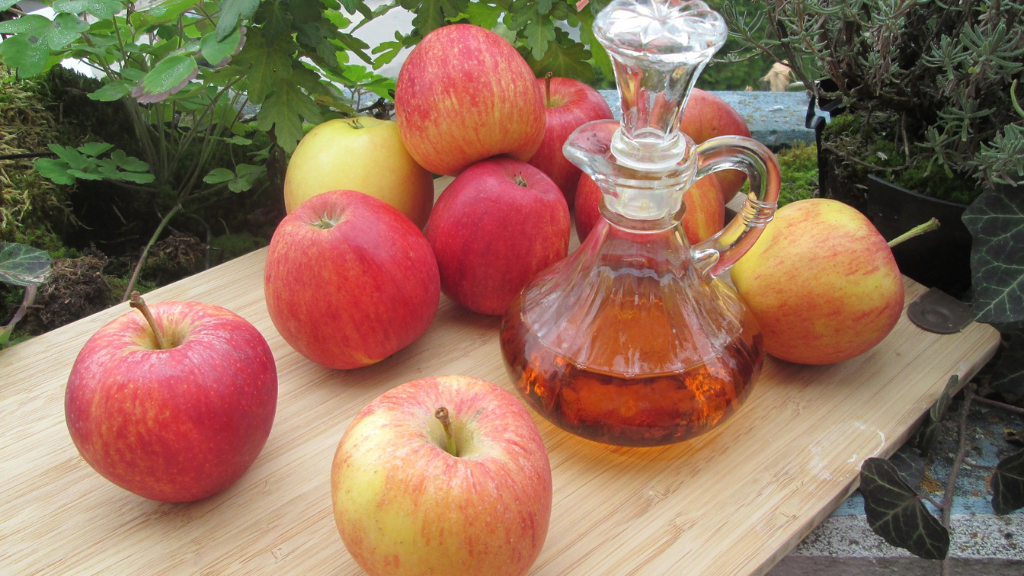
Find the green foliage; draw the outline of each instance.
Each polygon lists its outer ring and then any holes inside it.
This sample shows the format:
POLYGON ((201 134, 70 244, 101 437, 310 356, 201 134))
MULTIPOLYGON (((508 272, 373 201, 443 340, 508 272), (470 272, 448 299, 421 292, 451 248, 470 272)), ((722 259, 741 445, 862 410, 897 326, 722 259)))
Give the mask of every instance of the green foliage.
POLYGON ((815 145, 797 144, 777 152, 777 157, 780 169, 781 179, 779 206, 800 200, 816 197, 818 192, 818 180, 817 151, 815 145))
POLYGON ((998 463, 992 477, 993 498, 992 503, 994 511, 998 514, 1008 514, 1024 506, 1024 451, 1020 451, 1005 458, 998 463))
POLYGON ((882 458, 868 458, 862 465, 860 476, 860 490, 864 498, 867 519, 873 530, 891 545, 901 547, 925 559, 944 559, 948 553, 950 540, 948 531, 925 507, 917 493, 903 479, 893 464, 882 458))
POLYGON ((0 282, 24 287, 44 282, 50 270, 51 257, 45 252, 22 244, 0 243, 0 282))
POLYGON ((983 193, 965 212, 963 220, 973 238, 971 265, 975 296, 973 306, 976 317, 983 322, 1008 323, 1024 320, 1024 248, 1024 194, 1019 190, 994 189, 983 193))
MULTIPOLYGON (((775 63, 775 59, 765 54, 749 49, 735 33, 731 33, 729 38, 719 53, 705 69, 697 80, 697 86, 706 90, 744 90, 749 87, 755 90, 762 88, 761 80, 775 63)), ((764 12, 764 3, 754 0, 711 0, 706 3, 713 9, 734 21, 738 19, 752 20, 764 12)), ((757 33, 764 34, 766 22, 761 16, 754 27, 757 33)))
POLYGON ((40 174, 56 183, 68 185, 73 184, 76 179, 121 181, 147 184, 154 181, 154 176, 150 173, 148 164, 135 157, 127 156, 122 150, 116 150, 107 158, 99 157, 111 149, 114 145, 98 142, 91 142, 76 148, 50 144, 49 148, 57 155, 58 159, 42 158, 36 159, 35 166, 40 174))

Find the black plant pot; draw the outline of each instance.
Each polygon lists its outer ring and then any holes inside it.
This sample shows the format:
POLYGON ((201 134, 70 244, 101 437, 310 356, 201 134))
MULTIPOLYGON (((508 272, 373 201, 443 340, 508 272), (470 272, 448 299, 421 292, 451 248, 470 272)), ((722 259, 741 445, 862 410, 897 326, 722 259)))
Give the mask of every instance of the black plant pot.
MULTIPOLYGON (((826 120, 815 112, 816 104, 812 96, 807 115, 807 127, 815 130, 818 152, 820 196, 839 200, 852 206, 867 216, 887 241, 934 217, 940 221, 939 229, 908 240, 893 248, 893 254, 902 273, 928 287, 937 288, 957 298, 965 297, 971 286, 970 257, 972 238, 961 218, 968 206, 924 196, 872 175, 867 176, 864 182, 852 182, 839 171, 839 159, 833 154, 823 151, 821 139, 826 120)), ((832 116, 844 112, 834 101, 822 104, 817 109, 832 116)))

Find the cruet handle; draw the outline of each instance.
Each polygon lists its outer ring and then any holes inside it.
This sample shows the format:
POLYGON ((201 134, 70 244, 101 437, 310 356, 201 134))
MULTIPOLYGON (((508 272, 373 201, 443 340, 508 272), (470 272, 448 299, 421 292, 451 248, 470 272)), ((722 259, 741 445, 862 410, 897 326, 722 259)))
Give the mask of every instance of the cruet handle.
POLYGON ((740 213, 717 234, 694 246, 692 252, 695 264, 702 275, 714 278, 719 276, 734 264, 756 241, 776 210, 780 186, 780 171, 774 154, 765 146, 750 138, 735 136, 723 136, 710 139, 696 146, 695 151, 698 156, 698 179, 720 170, 737 169, 746 173, 751 187, 740 213))

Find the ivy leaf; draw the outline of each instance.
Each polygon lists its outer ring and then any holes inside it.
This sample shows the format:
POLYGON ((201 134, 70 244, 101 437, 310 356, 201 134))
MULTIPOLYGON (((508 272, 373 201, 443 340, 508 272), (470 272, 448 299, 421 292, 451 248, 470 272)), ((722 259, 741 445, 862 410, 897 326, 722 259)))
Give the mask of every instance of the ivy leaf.
POLYGON ((962 220, 973 236, 971 256, 972 281, 975 292, 973 306, 976 317, 980 322, 999 323, 1017 322, 1024 319, 1024 243, 1024 193, 997 188, 983 193, 965 210, 962 220))
POLYGON ((44 282, 50 271, 51 259, 47 252, 23 244, 9 243, 0 243, 0 282, 25 287, 35 284, 40 284, 44 282))
POLYGON ((166 57, 154 66, 142 81, 134 94, 140 103, 150 103, 160 101, 184 88, 198 73, 198 66, 195 58, 190 55, 179 54, 166 57))
POLYGON ((112 18, 117 13, 123 9, 121 3, 116 0, 56 0, 53 4, 54 11, 58 13, 64 13, 77 14, 85 12, 104 20, 112 18))
POLYGON ((250 20, 255 13, 260 4, 260 0, 223 0, 220 4, 220 12, 216 29, 216 41, 224 41, 235 30, 239 20, 246 21, 250 20))
POLYGON ((130 94, 135 84, 135 83, 129 80, 122 80, 108 83, 88 95, 89 99, 100 101, 115 101, 130 94))
POLYGON ((1024 451, 1020 451, 1001 460, 995 468, 991 482, 993 494, 992 506, 996 513, 1002 515, 1008 514, 1024 506, 1024 451))
POLYGON ((320 121, 320 110, 312 98, 306 94, 294 83, 290 81, 282 81, 264 102, 257 116, 257 124, 261 130, 266 131, 273 129, 278 143, 287 153, 292 152, 303 135, 302 120, 317 125, 320 121))
POLYGON ((20 77, 34 77, 45 70, 50 54, 47 44, 40 36, 25 34, 18 34, 0 42, 0 57, 8 67, 16 68, 20 77))
POLYGON ((868 458, 862 465, 860 477, 860 489, 865 501, 865 511, 869 524, 873 531, 891 545, 903 548, 922 558, 929 559, 943 559, 947 556, 950 542, 948 530, 925 508, 916 492, 902 479, 894 466, 886 460, 879 458, 868 458))
POLYGON ((44 36, 51 51, 59 50, 78 39, 83 32, 87 31, 90 27, 89 23, 73 14, 65 13, 61 13, 56 15, 50 28, 44 36))
POLYGON ((996 327, 1002 335, 1002 345, 994 361, 994 366, 990 378, 989 385, 1005 397, 1009 403, 1019 403, 1024 397, 1024 325, 998 325, 996 327))
POLYGON ((916 445, 921 452, 927 454, 933 446, 938 433, 939 425, 947 410, 952 398, 959 386, 959 376, 954 374, 949 379, 945 388, 936 402, 930 409, 922 426, 918 433, 916 445))
POLYGON ((583 44, 573 41, 566 32, 556 28, 555 33, 558 41, 549 44, 547 52, 539 59, 534 58, 532 51, 520 50, 525 58, 537 77, 543 77, 549 72, 558 77, 574 78, 584 82, 591 82, 596 76, 593 67, 586 62, 592 57, 583 44))

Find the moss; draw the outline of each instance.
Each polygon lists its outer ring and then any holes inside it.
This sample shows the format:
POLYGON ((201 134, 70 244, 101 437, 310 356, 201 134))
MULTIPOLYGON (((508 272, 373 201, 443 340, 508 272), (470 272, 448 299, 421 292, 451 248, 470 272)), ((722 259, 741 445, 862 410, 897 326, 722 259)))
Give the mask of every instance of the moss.
POLYGON ((779 204, 780 206, 796 201, 811 198, 818 196, 818 177, 817 154, 816 146, 805 144, 798 144, 781 150, 777 154, 781 175, 781 184, 779 204))

